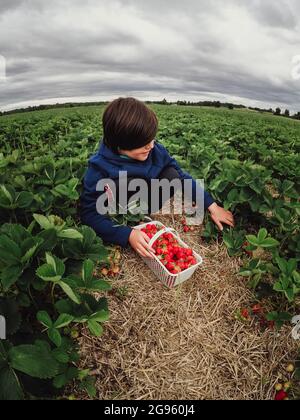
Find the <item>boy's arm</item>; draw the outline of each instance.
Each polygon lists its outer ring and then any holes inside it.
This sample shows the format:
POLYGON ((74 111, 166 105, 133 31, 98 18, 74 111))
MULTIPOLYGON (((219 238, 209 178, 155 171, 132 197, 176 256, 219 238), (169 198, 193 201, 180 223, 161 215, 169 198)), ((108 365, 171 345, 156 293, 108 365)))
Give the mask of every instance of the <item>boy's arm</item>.
MULTIPOLYGON (((182 180, 183 179, 191 179, 192 181, 192 200, 196 202, 196 191, 200 189, 202 193, 203 190, 193 177, 188 173, 183 171, 180 167, 178 163, 174 158, 169 155, 168 151, 164 148, 169 157, 168 166, 171 166, 175 168, 178 172, 182 180)), ((215 201, 212 197, 208 192, 204 190, 204 209, 207 210, 211 205, 215 203, 215 201)))
POLYGON ((116 244, 121 246, 125 248, 128 244, 129 237, 132 231, 131 227, 125 226, 115 226, 116 222, 112 220, 106 215, 102 215, 97 212, 96 203, 98 199, 103 193, 95 191, 91 191, 85 184, 84 188, 81 198, 81 219, 82 223, 90 227, 106 242, 116 244))

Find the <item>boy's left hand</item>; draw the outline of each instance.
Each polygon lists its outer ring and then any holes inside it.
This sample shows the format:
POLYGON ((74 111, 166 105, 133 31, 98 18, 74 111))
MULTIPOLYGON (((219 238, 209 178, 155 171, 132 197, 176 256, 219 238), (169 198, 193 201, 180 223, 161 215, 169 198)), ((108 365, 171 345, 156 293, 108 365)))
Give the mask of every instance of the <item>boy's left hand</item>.
POLYGON ((220 231, 223 231, 223 227, 222 223, 224 223, 232 227, 234 227, 234 219, 233 214, 229 211, 227 211, 223 208, 219 206, 215 203, 214 203, 207 209, 210 211, 211 217, 214 222, 218 227, 220 231))

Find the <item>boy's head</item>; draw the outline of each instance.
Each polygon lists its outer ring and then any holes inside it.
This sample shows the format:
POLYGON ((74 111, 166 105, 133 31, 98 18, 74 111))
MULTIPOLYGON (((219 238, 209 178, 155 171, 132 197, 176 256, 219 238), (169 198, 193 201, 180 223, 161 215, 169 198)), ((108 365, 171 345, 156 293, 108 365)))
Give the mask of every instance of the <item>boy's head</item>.
POLYGON ((158 127, 158 121, 155 113, 142 102, 133 98, 118 98, 109 104, 105 110, 103 116, 104 144, 108 147, 115 153, 120 153, 125 154, 132 158, 143 161, 147 159, 154 144, 154 139, 157 133, 158 127))

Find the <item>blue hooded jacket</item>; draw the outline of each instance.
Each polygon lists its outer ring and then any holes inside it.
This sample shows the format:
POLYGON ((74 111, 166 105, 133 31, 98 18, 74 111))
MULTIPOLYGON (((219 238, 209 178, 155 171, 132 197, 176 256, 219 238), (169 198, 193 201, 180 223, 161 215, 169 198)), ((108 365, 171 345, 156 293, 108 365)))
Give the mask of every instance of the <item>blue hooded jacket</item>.
MULTIPOLYGON (((183 172, 175 159, 171 157, 164 146, 156 142, 146 161, 138 161, 134 159, 125 159, 121 156, 113 152, 101 142, 98 152, 92 156, 89 160, 88 168, 83 181, 83 191, 81 197, 81 219, 82 223, 93 228, 96 233, 106 242, 120 245, 125 248, 128 244, 128 240, 133 228, 126 226, 113 226, 117 224, 106 215, 101 215, 97 212, 96 205, 97 199, 104 193, 96 190, 96 185, 102 178, 117 179, 120 171, 127 171, 127 176, 146 179, 146 180, 157 179, 162 170, 169 166, 174 167, 178 172, 182 179, 192 179, 193 201, 196 201, 196 189, 200 187, 192 177, 187 173, 183 172)), ((215 201, 208 192, 204 192, 204 206, 205 210, 215 201)))

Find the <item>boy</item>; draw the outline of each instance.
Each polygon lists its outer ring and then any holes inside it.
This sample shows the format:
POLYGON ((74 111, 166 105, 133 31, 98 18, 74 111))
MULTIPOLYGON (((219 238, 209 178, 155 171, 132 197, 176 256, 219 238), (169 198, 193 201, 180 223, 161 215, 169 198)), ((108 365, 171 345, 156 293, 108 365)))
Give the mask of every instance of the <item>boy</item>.
MULTIPOLYGON (((113 221, 106 215, 98 214, 96 203, 105 190, 101 191, 96 190, 97 183, 102 179, 118 180, 120 171, 127 171, 128 180, 137 179, 143 179, 149 183, 153 179, 166 179, 170 181, 174 179, 188 179, 192 180, 194 198, 196 194, 196 189, 200 188, 190 175, 182 171, 175 159, 171 157, 165 148, 154 141, 158 128, 158 121, 155 113, 143 103, 133 98, 119 98, 110 103, 104 112, 103 119, 104 138, 97 153, 90 158, 89 166, 84 178, 81 200, 81 217, 82 223, 91 227, 104 241, 117 244, 126 247, 129 243, 132 248, 142 256, 153 258, 149 244, 150 238, 144 233, 126 226, 115 227, 113 221)), ((209 211, 212 219, 221 231, 223 229, 222 222, 234 228, 234 221, 232 213, 217 205, 209 194, 204 191, 204 209, 209 211)), ((159 209, 164 204, 160 197, 159 202, 159 209)), ((117 189, 122 187, 117 184, 117 189)))

